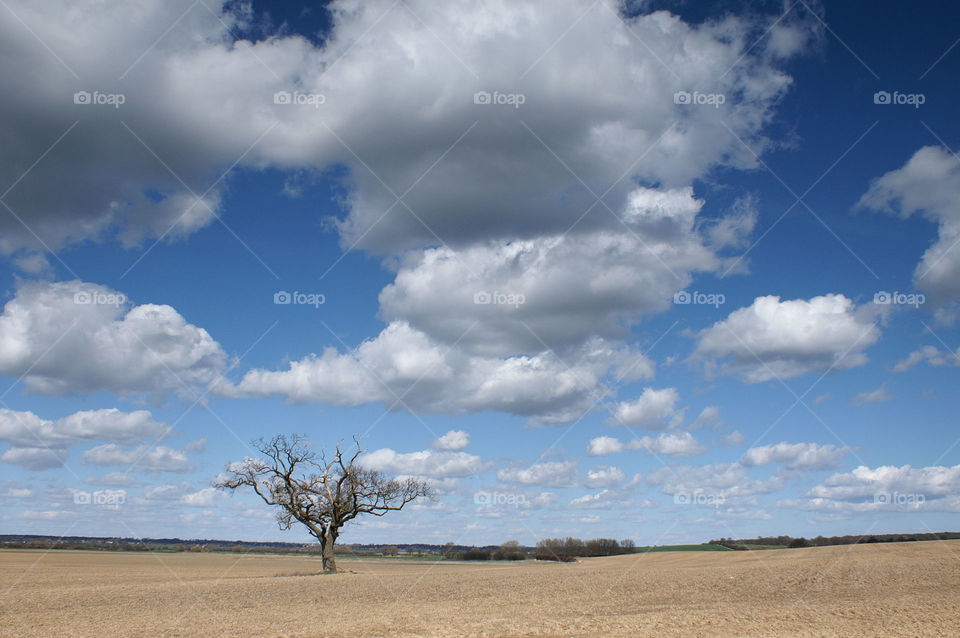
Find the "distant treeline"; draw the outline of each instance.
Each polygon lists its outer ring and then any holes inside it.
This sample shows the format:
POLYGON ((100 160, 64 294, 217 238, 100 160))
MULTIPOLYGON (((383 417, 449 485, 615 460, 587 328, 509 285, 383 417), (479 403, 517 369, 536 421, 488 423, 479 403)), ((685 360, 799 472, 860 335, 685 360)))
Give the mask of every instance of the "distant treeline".
MULTIPOLYGON (((87 537, 71 536, 59 537, 36 535, 0 535, 0 548, 89 550, 108 551, 209 552, 291 554, 319 555, 321 551, 319 543, 255 542, 223 540, 166 538, 156 539, 148 538, 140 539, 121 537, 87 537)), ((512 550, 512 545, 476 547, 463 545, 407 544, 391 545, 369 544, 343 544, 336 547, 337 554, 351 556, 444 556, 456 559, 469 552, 478 552, 505 559, 516 559, 517 552, 522 552, 524 559, 531 548, 524 548, 513 542, 519 550, 512 550), (513 551, 504 553, 504 546, 513 551)))
POLYGON ((634 553, 636 549, 634 542, 629 539, 618 541, 614 539, 600 538, 584 541, 578 538, 568 537, 564 539, 556 538, 540 540, 533 552, 533 558, 540 560, 551 560, 565 562, 572 562, 578 557, 595 557, 634 553))
POLYGON ((117 537, 59 537, 28 535, 0 535, 0 548, 93 550, 104 551, 145 551, 184 552, 223 551, 286 554, 319 554, 319 545, 315 543, 250 542, 200 539, 140 539, 117 537))
MULTIPOLYGON (((542 560, 572 561, 579 557, 591 557, 634 553, 637 549, 633 541, 600 538, 583 541, 577 537, 543 539, 534 547, 521 546, 516 540, 498 545, 483 546, 416 544, 383 545, 379 544, 346 544, 336 547, 337 554, 359 556, 435 556, 456 560, 520 560, 531 558, 542 560)), ((320 555, 319 543, 255 542, 180 538, 141 539, 117 537, 59 537, 35 535, 0 535, 0 548, 183 552, 221 552, 320 555)), ((809 547, 866 543, 903 542, 960 539, 960 531, 935 533, 852 535, 808 538, 787 536, 710 540, 707 545, 719 545, 735 550, 787 547, 809 547)))
POLYGON ((845 535, 828 537, 820 536, 809 539, 802 537, 793 537, 784 535, 775 537, 760 537, 748 539, 732 539, 722 538, 718 540, 710 540, 708 544, 716 544, 736 550, 747 550, 754 546, 779 546, 791 548, 811 547, 868 543, 905 542, 960 539, 960 532, 940 532, 938 533, 845 535))
POLYGON ((509 541, 494 549, 473 547, 464 549, 458 548, 451 543, 446 544, 441 552, 445 558, 459 560, 523 560, 529 558, 567 562, 573 561, 580 557, 591 557, 633 553, 636 549, 633 541, 628 539, 620 541, 614 539, 600 538, 584 541, 578 538, 569 537, 564 539, 558 538, 540 540, 534 548, 525 548, 516 541, 509 541))
MULTIPOLYGON (((619 541, 601 538, 585 541, 575 538, 541 540, 535 548, 523 546, 512 540, 502 544, 477 547, 449 543, 445 545, 413 544, 404 545, 346 544, 337 547, 337 554, 359 556, 436 556, 451 560, 503 560, 512 561, 530 559, 567 561, 586 556, 604 556, 634 552, 635 548, 632 540, 619 541)), ((121 551, 192 552, 221 552, 320 555, 319 543, 252 542, 199 539, 140 539, 113 537, 59 537, 28 535, 0 535, 0 548, 121 551)))
POLYGON ((448 542, 441 550, 441 554, 444 558, 454 560, 526 560, 529 556, 529 550, 521 545, 516 541, 508 541, 496 548, 486 547, 474 547, 462 548, 448 542))

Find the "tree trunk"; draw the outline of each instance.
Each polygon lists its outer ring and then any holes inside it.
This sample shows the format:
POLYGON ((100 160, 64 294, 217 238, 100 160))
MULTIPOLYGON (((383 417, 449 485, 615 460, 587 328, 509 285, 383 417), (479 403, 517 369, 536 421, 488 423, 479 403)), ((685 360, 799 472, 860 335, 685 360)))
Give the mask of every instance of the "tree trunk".
POLYGON ((322 544, 322 557, 323 573, 336 573, 337 571, 334 555, 334 548, 335 536, 329 533, 322 544))

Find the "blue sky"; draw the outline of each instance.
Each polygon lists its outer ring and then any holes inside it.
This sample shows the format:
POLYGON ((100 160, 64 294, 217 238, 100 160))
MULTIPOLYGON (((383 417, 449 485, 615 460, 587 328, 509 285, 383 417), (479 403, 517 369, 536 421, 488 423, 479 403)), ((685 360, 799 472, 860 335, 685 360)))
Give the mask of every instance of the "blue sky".
POLYGON ((0 319, 0 527, 8 533, 306 540, 306 534, 278 530, 270 512, 247 494, 220 494, 209 486, 227 464, 251 454, 251 439, 301 431, 326 449, 360 434, 366 465, 392 475, 425 477, 439 498, 345 530, 343 542, 531 543, 555 535, 629 537, 642 544, 775 534, 801 535, 956 530, 960 469, 954 390, 960 357, 960 217, 956 78, 960 61, 956 9, 941 3, 733 3, 705 11, 691 2, 551 3, 336 2, 308 9, 300 3, 47 3, 11 2, 0 11, 0 72, 8 97, 0 107, 0 265, 5 303, 0 319))

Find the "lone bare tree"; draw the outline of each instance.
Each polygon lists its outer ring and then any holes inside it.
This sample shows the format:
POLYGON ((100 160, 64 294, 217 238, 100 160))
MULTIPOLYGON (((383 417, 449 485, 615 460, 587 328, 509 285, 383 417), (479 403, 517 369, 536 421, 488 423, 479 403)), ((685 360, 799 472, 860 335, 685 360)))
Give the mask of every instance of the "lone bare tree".
POLYGON ((277 520, 281 529, 290 529, 295 521, 303 524, 321 546, 323 572, 336 573, 334 546, 342 526, 361 514, 383 515, 389 511, 399 510, 408 503, 420 497, 433 498, 433 492, 426 482, 412 478, 401 480, 389 479, 381 473, 363 468, 356 462, 362 451, 355 437, 356 450, 347 458, 338 445, 329 461, 322 451, 318 454, 303 435, 278 435, 268 441, 261 439, 252 443, 264 458, 258 459, 249 457, 226 466, 226 474, 213 482, 216 488, 233 490, 246 486, 251 488, 264 502, 277 508, 277 520))

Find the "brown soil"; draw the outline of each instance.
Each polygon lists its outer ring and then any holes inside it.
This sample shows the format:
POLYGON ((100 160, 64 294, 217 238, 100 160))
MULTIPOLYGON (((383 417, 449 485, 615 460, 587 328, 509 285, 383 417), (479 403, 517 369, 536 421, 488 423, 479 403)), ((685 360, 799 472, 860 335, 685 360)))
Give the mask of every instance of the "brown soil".
POLYGON ((681 552, 587 559, 573 565, 535 562, 474 564, 393 559, 340 559, 340 574, 318 576, 319 560, 302 557, 218 554, 169 554, 15 550, 0 550, 0 636, 483 636, 960 636, 960 541, 947 541, 744 552, 681 552))

